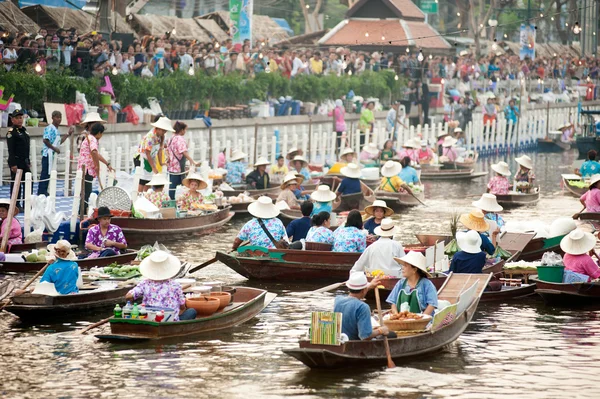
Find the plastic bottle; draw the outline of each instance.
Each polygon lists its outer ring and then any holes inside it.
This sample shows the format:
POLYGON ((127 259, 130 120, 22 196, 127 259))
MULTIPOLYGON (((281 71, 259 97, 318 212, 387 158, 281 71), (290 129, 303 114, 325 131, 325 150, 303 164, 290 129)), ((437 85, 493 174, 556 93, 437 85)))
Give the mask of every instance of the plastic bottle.
POLYGON ((134 319, 138 319, 139 317, 139 309, 136 302, 135 304, 134 302, 133 308, 131 314, 131 318, 134 319))
POLYGON ((162 322, 160 321, 164 320, 165 315, 164 310, 161 310, 155 317, 155 321, 158 322, 162 322))
POLYGON ((122 310, 122 317, 125 319, 129 319, 133 316, 131 314, 132 310, 132 306, 130 301, 127 301, 126 305, 124 306, 122 310))
POLYGON ((142 303, 139 312, 139 319, 146 319, 148 318, 148 314, 146 309, 145 304, 142 303))
POLYGON ((115 308, 114 309, 114 317, 117 318, 121 318, 122 316, 122 310, 119 304, 116 304, 115 308))

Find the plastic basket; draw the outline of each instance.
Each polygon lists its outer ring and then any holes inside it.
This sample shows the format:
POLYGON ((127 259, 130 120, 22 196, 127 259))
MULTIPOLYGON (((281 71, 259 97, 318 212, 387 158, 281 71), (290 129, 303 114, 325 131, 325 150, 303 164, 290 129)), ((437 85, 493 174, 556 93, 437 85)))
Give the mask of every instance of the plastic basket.
POLYGON ((538 276, 539 280, 548 282, 561 283, 563 282, 564 266, 558 266, 538 266, 537 268, 538 276))

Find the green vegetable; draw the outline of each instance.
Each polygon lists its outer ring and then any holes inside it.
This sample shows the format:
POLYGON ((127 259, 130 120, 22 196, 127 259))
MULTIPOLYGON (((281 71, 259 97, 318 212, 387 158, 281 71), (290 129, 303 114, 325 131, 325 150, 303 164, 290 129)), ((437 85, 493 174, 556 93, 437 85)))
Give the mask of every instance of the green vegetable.
POLYGON ((513 255, 507 251, 503 249, 498 245, 492 257, 495 258, 499 257, 503 259, 508 259, 513 255))

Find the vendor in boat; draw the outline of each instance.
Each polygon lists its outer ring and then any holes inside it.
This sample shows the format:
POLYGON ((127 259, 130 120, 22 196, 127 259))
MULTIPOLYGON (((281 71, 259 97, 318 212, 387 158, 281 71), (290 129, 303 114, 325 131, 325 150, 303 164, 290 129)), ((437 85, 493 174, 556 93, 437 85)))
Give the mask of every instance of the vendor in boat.
POLYGON ((226 182, 229 184, 242 184, 245 180, 245 175, 246 167, 242 161, 246 158, 246 154, 239 150, 234 150, 232 153, 230 158, 226 165, 227 174, 226 175, 226 182))
POLYGON ((403 257, 398 258, 394 258, 402 267, 402 278, 398 281, 386 300, 391 305, 392 313, 396 313, 407 310, 412 313, 421 313, 433 316, 438 305, 437 291, 434 285, 429 279, 431 275, 427 270, 426 266, 427 262, 425 256, 418 252, 411 251, 403 257))
POLYGON ((382 177, 378 190, 383 191, 389 192, 396 193, 402 192, 403 190, 411 194, 412 194, 412 191, 408 185, 398 176, 402 169, 402 165, 395 161, 387 161, 381 169, 381 173, 382 177))
POLYGON ((248 245, 259 246, 272 249, 276 248, 275 244, 281 240, 289 241, 285 228, 281 220, 276 217, 281 213, 268 196, 262 196, 248 206, 248 211, 254 218, 252 219, 243 226, 235 240, 232 249, 236 250, 242 242, 249 241, 248 245))
POLYGON ((394 158, 396 153, 396 152, 393 147, 393 141, 391 140, 386 140, 385 142, 382 150, 379 157, 380 161, 385 162, 394 158))
POLYGON ((334 233, 334 243, 332 251, 337 252, 363 252, 366 247, 366 235, 363 229, 362 217, 359 211, 353 210, 349 212, 345 225, 345 226, 337 228, 334 233))
POLYGON ((183 185, 187 188, 177 199, 177 206, 182 211, 188 211, 193 209, 197 209, 199 205, 203 203, 203 198, 202 193, 198 190, 204 190, 208 186, 206 182, 200 174, 194 171, 189 173, 183 181, 183 185))
POLYGON ((380 151, 375 143, 370 142, 365 145, 362 150, 359 157, 361 163, 371 165, 376 163, 379 158, 380 151))
POLYGON ((174 313, 173 321, 187 320, 191 320, 195 319, 197 314, 195 309, 185 307, 185 297, 181 285, 173 279, 179 272, 181 268, 181 263, 177 257, 162 250, 157 250, 141 261, 139 268, 140 272, 144 278, 140 283, 126 294, 126 300, 133 301, 143 298, 144 304, 148 307, 153 307, 173 309, 174 313))
POLYGON ((520 165, 520 169, 515 175, 515 179, 517 191, 525 193, 529 192, 535 179, 535 175, 533 171, 533 164, 531 158, 524 154, 523 156, 515 158, 515 161, 520 165))
POLYGON ((386 202, 382 200, 376 200, 370 205, 364 208, 364 212, 370 217, 364 224, 364 229, 367 230, 369 235, 375 235, 375 229, 381 225, 383 219, 390 216, 394 214, 393 210, 387 206, 386 202))
POLYGON ((580 202, 585 206, 585 211, 588 212, 595 213, 600 212, 600 174, 596 174, 591 177, 589 188, 580 198, 580 202))
POLYGON ((417 153, 418 157, 418 163, 421 164, 428 164, 433 163, 433 162, 435 158, 435 154, 433 150, 428 146, 428 142, 424 139, 425 140, 421 140, 421 147, 418 151, 417 153))
MULTIPOLYGON (((438 134, 436 147, 437 151, 437 155, 439 156, 443 155, 443 144, 445 140, 445 138, 449 136, 449 133, 445 130, 443 130, 438 134)), ((458 128, 456 129, 461 129, 459 128, 458 128)))
POLYGON ((350 340, 368 340, 386 335, 391 338, 397 337, 395 333, 389 331, 388 327, 382 326, 373 329, 371 319, 371 311, 369 305, 363 301, 369 290, 375 288, 380 283, 380 279, 374 279, 369 283, 365 273, 352 273, 346 284, 349 290, 348 296, 336 296, 334 303, 334 312, 342 313, 342 333, 346 334, 350 340))
POLYGON ((330 218, 331 216, 329 212, 323 211, 313 215, 311 219, 311 223, 312 225, 307 234, 305 239, 307 243, 308 242, 322 243, 329 244, 333 246, 334 242, 334 237, 333 233, 330 228, 330 218))
POLYGON ((336 175, 341 174, 341 169, 351 163, 355 163, 356 157, 356 152, 348 147, 343 149, 340 155, 340 160, 331 166, 327 173, 329 175, 336 175))
POLYGON ((456 273, 463 273, 476 274, 481 273, 486 263, 486 253, 482 251, 481 247, 482 243, 481 236, 477 231, 470 230, 467 232, 457 232, 456 235, 457 244, 461 250, 455 254, 452 258, 449 271, 456 273))
POLYGON ((485 219, 483 212, 478 209, 476 209, 467 214, 463 214, 459 217, 459 221, 469 230, 473 230, 479 233, 481 240, 481 250, 490 255, 494 255, 496 244, 496 238, 500 231, 497 227, 491 234, 492 240, 487 235, 487 233, 490 229, 490 224, 485 219))
POLYGON ((561 240, 560 247, 565 253, 563 258, 563 262, 565 269, 570 271, 588 276, 588 282, 600 278, 600 268, 597 262, 593 260, 592 255, 594 255, 594 248, 596 245, 596 238, 590 233, 585 232, 579 228, 572 231, 561 240))
POLYGON ((289 172, 287 165, 285 165, 285 159, 281 154, 277 159, 277 164, 273 165, 270 170, 270 180, 274 183, 281 184, 284 176, 289 172))
POLYGON ((332 203, 336 198, 336 194, 330 190, 329 186, 325 185, 319 185, 315 191, 311 194, 311 198, 313 202, 313 208, 311 216, 321 212, 325 212, 332 213, 332 203))
POLYGON ((508 179, 511 175, 508 164, 503 161, 493 164, 492 163, 491 167, 496 176, 491 178, 487 186, 487 193, 495 195, 508 195, 510 188, 510 183, 508 179))
POLYGON ((152 190, 145 193, 144 196, 158 208, 162 208, 163 202, 167 202, 171 200, 170 196, 164 191, 164 187, 170 185, 170 182, 164 174, 160 173, 152 176, 152 178, 146 185, 152 188, 152 190))
MULTIPOLYGON (((306 238, 307 234, 311 227, 311 215, 313 211, 313 204, 309 201, 304 201, 300 206, 302 217, 294 220, 290 222, 286 228, 287 237, 294 242, 297 242, 301 240, 306 238)), ((298 247, 293 249, 299 249, 298 247)))
POLYGON ((561 138, 560 140, 564 143, 569 143, 573 142, 573 137, 575 133, 575 125, 572 123, 568 122, 559 126, 558 130, 562 133, 561 138))
POLYGON ((110 223, 112 216, 109 207, 99 207, 96 220, 99 223, 89 228, 84 247, 92 253, 86 258, 95 258, 119 255, 121 251, 127 249, 127 243, 123 233, 120 227, 110 223))
POLYGON ((411 161, 409 157, 403 157, 400 162, 402 168, 398 176, 404 183, 409 184, 420 184, 420 181, 417 172, 415 168, 411 166, 411 161))
POLYGON ((376 227, 374 231, 379 239, 367 247, 360 257, 355 263, 351 270, 351 273, 360 272, 369 272, 378 269, 383 271, 386 276, 400 277, 401 267, 393 258, 401 258, 405 256, 405 252, 401 243, 393 239, 393 236, 400 233, 400 228, 389 218, 382 219, 381 226, 376 227))
POLYGON ((594 149, 587 152, 587 160, 583 162, 579 170, 576 170, 576 173, 580 175, 584 178, 588 178, 595 174, 600 173, 600 163, 596 161, 597 153, 594 149))
POLYGON ((406 141, 403 145, 402 150, 398 151, 397 155, 399 159, 403 159, 404 157, 408 157, 413 164, 418 164, 419 159, 418 156, 418 150, 420 147, 420 140, 416 137, 406 141))
POLYGON ((265 157, 259 157, 254 165, 255 169, 250 173, 246 177, 246 181, 248 188, 257 190, 261 190, 269 188, 270 181, 270 177, 266 170, 270 163, 265 157))
MULTIPOLYGON (((357 164, 351 163, 346 166, 342 167, 341 172, 344 177, 341 182, 336 191, 337 196, 357 194, 362 192, 362 185, 360 180, 361 174, 361 169, 357 164)), ((337 182, 341 179, 336 178, 337 182)))
POLYGON ((304 157, 300 155, 296 155, 293 160, 293 166, 294 168, 290 171, 297 174, 301 174, 304 178, 305 181, 310 181, 311 177, 310 178, 310 173, 308 169, 308 162, 304 157))
POLYGON ((10 245, 18 244, 22 244, 22 231, 21 226, 19 222, 16 217, 19 211, 18 207, 15 205, 14 210, 15 214, 13 216, 11 223, 10 228, 8 228, 8 213, 10 205, 10 199, 0 199, 0 218, 2 222, 0 230, 0 241, 8 231, 8 239, 7 244, 10 245))
POLYGON ((157 174, 162 172, 162 166, 166 164, 166 158, 164 152, 165 132, 176 132, 172 127, 172 121, 165 117, 161 117, 156 121, 150 125, 154 128, 146 134, 139 145, 136 153, 134 156, 134 166, 142 166, 142 176, 139 181, 138 192, 144 192, 149 188, 145 185, 151 180, 153 174, 157 174))
POLYGON ((443 150, 442 156, 443 158, 439 161, 454 163, 458 157, 458 153, 456 149, 456 145, 458 140, 452 137, 446 136, 442 144, 443 150))
POLYGON ((66 240, 60 240, 55 244, 48 245, 49 257, 49 265, 41 278, 40 283, 44 282, 53 283, 57 292, 62 295, 74 294, 79 292, 79 288, 83 285, 80 268, 76 262, 77 258, 71 248, 71 244, 66 240))
POLYGON ((290 209, 300 209, 300 206, 296 198, 294 191, 302 180, 303 179, 292 172, 284 176, 283 182, 280 187, 281 191, 277 198, 277 202, 281 201, 285 201, 290 209))
POLYGON ((496 195, 485 193, 479 200, 472 202, 473 206, 479 209, 484 213, 484 219, 490 223, 490 230, 494 231, 497 229, 501 229, 504 227, 505 223, 504 219, 498 213, 503 211, 503 207, 497 203, 496 195))

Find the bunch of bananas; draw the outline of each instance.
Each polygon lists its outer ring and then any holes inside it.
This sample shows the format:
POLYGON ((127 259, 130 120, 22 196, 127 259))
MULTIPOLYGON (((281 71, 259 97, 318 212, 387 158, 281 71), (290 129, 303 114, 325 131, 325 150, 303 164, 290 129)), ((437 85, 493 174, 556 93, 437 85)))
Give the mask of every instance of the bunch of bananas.
POLYGON ((375 269, 377 270, 370 271, 369 275, 374 278, 381 277, 385 277, 385 272, 379 269, 375 269))

